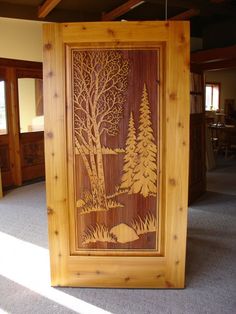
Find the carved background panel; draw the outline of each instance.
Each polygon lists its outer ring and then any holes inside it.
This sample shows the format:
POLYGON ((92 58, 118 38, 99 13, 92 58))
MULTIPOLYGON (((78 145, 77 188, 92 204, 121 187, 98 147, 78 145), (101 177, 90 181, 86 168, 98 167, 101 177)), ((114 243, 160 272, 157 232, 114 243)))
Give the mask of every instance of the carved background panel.
POLYGON ((158 220, 158 196, 159 183, 158 172, 159 153, 158 90, 158 81, 159 63, 158 50, 81 50, 73 49, 72 57, 73 132, 74 176, 75 189, 74 198, 75 207, 76 233, 76 249, 104 249, 157 250, 158 220))

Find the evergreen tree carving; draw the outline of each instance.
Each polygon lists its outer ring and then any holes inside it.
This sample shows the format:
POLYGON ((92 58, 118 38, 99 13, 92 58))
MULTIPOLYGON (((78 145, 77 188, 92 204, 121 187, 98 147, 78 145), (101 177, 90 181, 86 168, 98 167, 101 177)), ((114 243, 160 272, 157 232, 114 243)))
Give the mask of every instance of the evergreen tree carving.
POLYGON ((123 175, 122 175, 120 188, 123 189, 128 189, 130 190, 133 184, 134 168, 136 167, 137 159, 136 145, 137 145, 136 131, 134 121, 133 114, 131 111, 129 122, 128 132, 125 149, 125 153, 123 171, 123 175))
POLYGON ((156 194, 157 190, 156 186, 157 176, 157 162, 156 158, 157 152, 157 148, 154 137, 151 119, 151 113, 146 86, 144 83, 144 86, 140 108, 139 125, 139 133, 137 139, 137 143, 136 152, 138 156, 138 161, 134 169, 133 183, 132 188, 132 193, 139 193, 146 197, 151 194, 156 194))

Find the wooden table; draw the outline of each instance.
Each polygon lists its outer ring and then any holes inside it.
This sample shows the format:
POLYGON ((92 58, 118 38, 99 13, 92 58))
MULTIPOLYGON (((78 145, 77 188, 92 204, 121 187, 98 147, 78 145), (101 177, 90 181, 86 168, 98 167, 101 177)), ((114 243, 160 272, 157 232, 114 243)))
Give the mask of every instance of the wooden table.
POLYGON ((228 151, 232 143, 232 137, 236 136, 236 130, 235 125, 234 125, 213 124, 212 124, 208 126, 210 130, 211 134, 211 140, 213 148, 214 151, 217 152, 221 150, 224 150, 227 158, 228 151))

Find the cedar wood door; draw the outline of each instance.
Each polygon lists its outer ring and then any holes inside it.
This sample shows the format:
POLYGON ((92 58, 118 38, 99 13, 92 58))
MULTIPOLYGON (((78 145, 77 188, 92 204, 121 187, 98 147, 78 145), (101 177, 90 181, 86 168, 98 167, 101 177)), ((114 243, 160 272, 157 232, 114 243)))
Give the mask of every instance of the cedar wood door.
POLYGON ((46 181, 51 265, 51 282, 53 286, 116 287, 158 287, 171 288, 184 287, 186 242, 189 145, 189 22, 100 22, 98 23, 73 23, 44 25, 44 82, 46 181))

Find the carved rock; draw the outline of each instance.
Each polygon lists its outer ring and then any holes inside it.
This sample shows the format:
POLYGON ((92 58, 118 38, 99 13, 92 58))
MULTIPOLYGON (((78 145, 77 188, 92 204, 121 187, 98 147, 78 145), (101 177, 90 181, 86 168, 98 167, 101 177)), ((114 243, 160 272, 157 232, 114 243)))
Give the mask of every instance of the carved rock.
POLYGON ((117 238, 117 242, 122 243, 132 242, 138 239, 140 239, 139 238, 136 232, 129 226, 123 223, 120 224, 111 228, 110 233, 114 234, 117 238))

